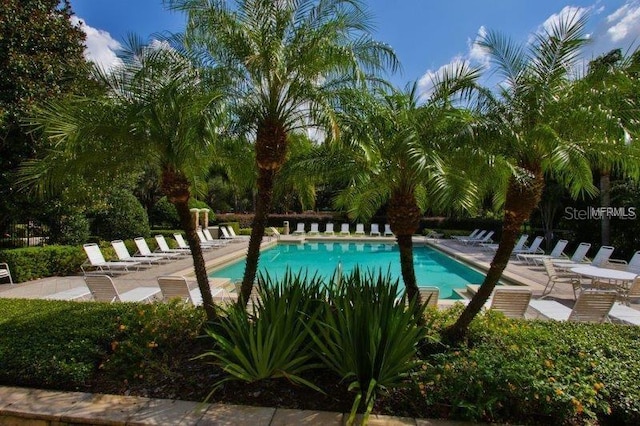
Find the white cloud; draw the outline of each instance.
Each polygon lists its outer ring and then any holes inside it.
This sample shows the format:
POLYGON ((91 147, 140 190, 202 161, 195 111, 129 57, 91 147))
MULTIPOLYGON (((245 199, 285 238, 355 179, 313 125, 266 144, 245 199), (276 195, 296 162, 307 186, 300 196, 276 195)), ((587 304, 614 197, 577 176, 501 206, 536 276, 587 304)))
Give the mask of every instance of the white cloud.
POLYGON ((117 41, 106 31, 94 28, 88 25, 77 16, 72 16, 71 20, 73 24, 78 25, 79 23, 81 29, 85 32, 86 36, 84 56, 88 60, 93 62, 106 70, 110 70, 114 67, 122 64, 122 62, 117 56, 115 52, 121 48, 121 44, 117 41))
POLYGON ((639 37, 640 35, 640 2, 633 0, 635 1, 629 1, 613 13, 606 17, 606 22, 610 25, 607 31, 607 35, 612 42, 617 43, 625 40, 630 41, 639 37))
POLYGON ((425 74, 418 80, 418 90, 421 97, 426 98, 432 94, 436 83, 442 80, 442 77, 448 72, 460 68, 467 62, 463 56, 455 56, 449 63, 442 66, 435 71, 431 70, 427 70, 425 74))
POLYGON ((479 64, 484 68, 489 67, 490 58, 488 53, 486 49, 482 47, 478 44, 479 40, 483 39, 487 34, 487 29, 482 25, 479 29, 475 39, 472 43, 469 38, 468 43, 469 51, 468 56, 470 60, 479 64))

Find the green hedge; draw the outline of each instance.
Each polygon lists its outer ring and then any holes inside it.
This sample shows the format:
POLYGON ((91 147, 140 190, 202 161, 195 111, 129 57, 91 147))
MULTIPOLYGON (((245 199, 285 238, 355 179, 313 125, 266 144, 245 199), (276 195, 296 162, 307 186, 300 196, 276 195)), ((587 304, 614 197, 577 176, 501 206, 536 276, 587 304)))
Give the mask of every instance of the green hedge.
POLYGON ((52 246, 22 248, 0 251, 0 262, 5 262, 9 265, 14 281, 18 283, 44 277, 53 276, 63 276, 75 274, 80 271, 80 266, 86 259, 86 255, 82 247, 76 246, 62 246, 50 245, 52 246))

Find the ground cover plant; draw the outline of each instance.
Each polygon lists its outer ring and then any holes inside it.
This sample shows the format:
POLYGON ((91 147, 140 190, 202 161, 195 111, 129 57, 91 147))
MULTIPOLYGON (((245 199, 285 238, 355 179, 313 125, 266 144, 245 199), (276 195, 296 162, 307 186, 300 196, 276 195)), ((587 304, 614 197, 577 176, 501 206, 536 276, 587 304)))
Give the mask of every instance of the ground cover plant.
MULTIPOLYGON (((246 380, 227 380, 230 374, 214 362, 215 357, 195 358, 208 351, 222 351, 212 338, 203 337, 206 321, 203 310, 178 304, 116 304, 0 299, 0 384, 135 395, 201 401, 219 384, 208 400, 218 402, 349 412, 359 392, 365 400, 371 382, 343 372, 360 369, 374 377, 379 388, 371 412, 393 415, 507 422, 525 424, 639 424, 640 418, 640 328, 613 324, 596 325, 510 320, 497 313, 482 314, 473 321, 467 338, 460 347, 445 347, 439 340, 440 331, 455 320, 463 307, 425 311, 425 327, 418 331, 425 338, 414 356, 392 352, 399 345, 392 342, 381 361, 391 360, 386 371, 401 367, 407 370, 393 373, 391 381, 383 380, 384 362, 370 364, 365 347, 384 348, 379 337, 408 338, 401 333, 388 328, 402 317, 399 313, 394 321, 376 320, 358 327, 355 318, 349 331, 360 336, 350 348, 346 335, 330 336, 340 329, 340 315, 335 310, 348 301, 327 303, 336 316, 328 320, 329 313, 312 305, 326 306, 323 298, 313 298, 311 305, 301 299, 293 303, 286 314, 279 313, 283 300, 292 300, 301 290, 285 290, 276 286, 262 293, 264 321, 282 321, 281 317, 310 318, 298 309, 306 305, 313 312, 322 312, 309 328, 293 326, 294 331, 304 334, 303 347, 309 343, 311 334, 327 335, 324 350, 303 353, 308 357, 297 375, 321 391, 294 382, 284 374, 272 374, 273 378, 257 377, 246 380), (343 359, 353 358, 338 369, 328 369, 322 357, 338 356, 329 348, 332 344, 344 348, 343 359), (360 388, 347 389, 357 378, 360 388), (321 332, 322 323, 332 327, 321 332), (279 294, 272 302, 268 294, 279 294), (276 309, 270 319, 269 306, 276 309)), ((362 296, 355 296, 349 316, 364 315, 371 319, 377 313, 359 308, 362 296)), ((389 310, 390 305, 382 300, 378 312, 389 310)), ((278 339, 273 345, 289 345, 290 340, 278 339)), ((368 403, 357 405, 360 412, 366 411, 368 403)), ((375 288, 374 279, 368 286, 375 288)))

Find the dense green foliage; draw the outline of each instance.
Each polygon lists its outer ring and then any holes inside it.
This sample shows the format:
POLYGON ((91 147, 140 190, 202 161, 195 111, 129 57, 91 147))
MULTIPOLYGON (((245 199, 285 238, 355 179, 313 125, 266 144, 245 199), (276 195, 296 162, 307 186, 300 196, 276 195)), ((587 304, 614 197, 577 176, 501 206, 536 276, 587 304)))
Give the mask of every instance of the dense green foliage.
POLYGON ((84 33, 69 19, 72 13, 68 1, 50 0, 9 0, 0 2, 0 50, 3 58, 0 62, 0 227, 7 220, 20 214, 21 207, 36 207, 31 200, 15 192, 15 185, 11 185, 11 174, 24 159, 32 158, 41 145, 38 134, 29 134, 21 124, 33 111, 34 106, 75 90, 79 90, 79 83, 85 81, 86 72, 83 51, 84 33))
MULTIPOLYGON (((442 328, 454 321, 461 311, 460 306, 449 310, 428 310, 425 315, 427 343, 412 361, 418 363, 404 378, 379 395, 380 405, 375 407, 375 412, 422 417, 440 417, 526 424, 583 424, 597 421, 602 424, 639 424, 640 417, 640 328, 608 324, 602 325, 510 320, 497 313, 482 314, 473 321, 465 344, 458 348, 448 348, 436 342, 442 328)), ((116 304, 0 299, 0 384, 32 386, 63 389, 86 389, 90 381, 97 377, 108 378, 118 383, 149 383, 144 387, 154 387, 160 378, 171 376, 173 380, 190 380, 174 367, 175 358, 190 354, 205 318, 204 311, 176 304, 116 304)), ((280 301, 266 302, 261 309, 273 321, 295 315, 296 308, 290 308, 285 315, 278 311, 286 293, 281 293, 280 301)), ((289 346, 290 340, 273 342, 275 346, 289 346)), ((214 374, 210 379, 212 385, 221 377, 214 374)), ((297 308, 308 303, 298 298, 297 308)), ((279 290, 263 290, 263 296, 279 290)), ((315 358, 308 361, 314 365, 321 361, 315 358)), ((345 359, 352 350, 345 350, 345 359)))
POLYGON ((141 204, 135 196, 126 190, 117 190, 111 192, 106 198, 104 208, 99 210, 96 214, 92 226, 94 234, 106 240, 123 239, 130 239, 142 236, 147 238, 150 234, 150 229, 147 215, 141 204))
POLYGON ((80 266, 86 259, 86 255, 81 246, 62 246, 53 245, 49 246, 22 248, 0 251, 0 262, 8 263, 14 280, 16 283, 32 280, 43 277, 72 275, 80 271, 80 266))

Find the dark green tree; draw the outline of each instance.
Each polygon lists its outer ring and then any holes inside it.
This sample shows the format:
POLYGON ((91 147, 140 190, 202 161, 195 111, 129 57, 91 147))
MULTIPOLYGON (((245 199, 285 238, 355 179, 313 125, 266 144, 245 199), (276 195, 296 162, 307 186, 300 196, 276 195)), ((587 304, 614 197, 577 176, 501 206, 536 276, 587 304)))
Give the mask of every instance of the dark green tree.
POLYGON ((83 56, 85 34, 69 20, 72 11, 68 0, 5 0, 0 3, 0 227, 19 212, 28 210, 29 200, 17 191, 12 183, 12 175, 23 160, 33 158, 40 147, 40 135, 26 130, 21 124, 22 120, 29 116, 36 105, 79 89, 79 82, 86 82, 86 63, 83 56))

